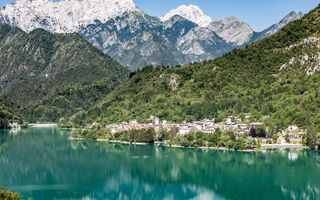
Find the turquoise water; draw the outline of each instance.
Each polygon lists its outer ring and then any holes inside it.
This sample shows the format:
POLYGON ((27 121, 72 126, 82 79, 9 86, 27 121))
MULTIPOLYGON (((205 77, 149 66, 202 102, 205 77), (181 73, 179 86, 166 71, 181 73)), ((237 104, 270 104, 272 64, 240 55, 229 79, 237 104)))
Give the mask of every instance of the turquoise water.
POLYGON ((0 132, 0 184, 11 190, 21 192, 24 198, 31 197, 36 200, 65 199, 215 199, 237 199, 241 200, 278 199, 320 199, 320 152, 304 150, 253 152, 211 151, 195 149, 177 149, 154 145, 139 146, 87 141, 71 141, 67 140, 68 134, 64 131, 50 128, 44 129, 31 128, 15 133, 4 131, 0 132))

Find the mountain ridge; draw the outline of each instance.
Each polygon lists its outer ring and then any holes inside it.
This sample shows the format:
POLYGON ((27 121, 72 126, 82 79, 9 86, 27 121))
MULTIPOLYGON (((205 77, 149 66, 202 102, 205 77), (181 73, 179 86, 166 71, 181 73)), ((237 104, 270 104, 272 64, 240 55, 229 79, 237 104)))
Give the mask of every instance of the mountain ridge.
POLYGON ((254 35, 249 43, 252 43, 261 39, 265 37, 267 37, 277 33, 279 31, 285 26, 290 23, 290 22, 295 21, 303 17, 303 16, 302 12, 300 12, 292 11, 281 20, 277 23, 264 30, 260 32, 255 32, 254 35))
POLYGON ((132 0, 118 1, 120 0, 96 0, 92 1, 86 0, 80 1, 74 0, 55 2, 47 0, 39 0, 35 1, 27 0, 20 0, 15 3, 0 9, 0 21, 10 25, 19 27, 28 32, 36 28, 42 28, 48 31, 58 33, 78 32, 84 38, 117 61, 131 70, 136 70, 147 65, 165 65, 172 66, 212 59, 221 56, 235 48, 238 48, 264 37, 270 36, 270 33, 265 32, 260 34, 253 31, 248 24, 235 20, 225 20, 230 18, 212 21, 210 17, 206 16, 199 7, 192 5, 179 7, 179 12, 175 9, 164 17, 160 18, 149 16, 133 4, 132 0), (152 35, 151 40, 142 40, 147 35, 152 35), (177 18, 178 14, 182 15, 183 18, 177 18), (205 40, 201 40, 202 36, 205 40), (173 52, 171 56, 169 52, 173 52), (171 23, 170 27, 167 26, 171 23))

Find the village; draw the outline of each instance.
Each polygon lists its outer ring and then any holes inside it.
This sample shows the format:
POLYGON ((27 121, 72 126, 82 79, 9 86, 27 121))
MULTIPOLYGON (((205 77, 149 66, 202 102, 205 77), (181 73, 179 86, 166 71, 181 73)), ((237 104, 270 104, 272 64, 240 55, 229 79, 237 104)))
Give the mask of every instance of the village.
MULTIPOLYGON (((229 116, 221 122, 216 123, 214 118, 212 119, 204 119, 200 121, 187 122, 175 123, 169 123, 165 120, 160 120, 158 117, 151 115, 148 120, 151 123, 140 123, 135 119, 131 120, 128 122, 123 122, 119 124, 114 124, 104 127, 107 128, 113 133, 128 131, 133 130, 141 130, 145 129, 152 128, 157 132, 161 129, 165 131, 170 131, 173 127, 177 127, 180 135, 185 135, 189 133, 193 130, 200 131, 207 134, 214 134, 217 130, 224 131, 231 131, 238 135, 247 134, 251 136, 253 130, 257 129, 257 127, 263 127, 266 133, 269 131, 269 127, 265 123, 261 122, 249 122, 250 114, 245 114, 245 121, 239 117, 235 116, 229 116)), ((302 143, 302 137, 306 134, 306 130, 301 129, 296 125, 289 125, 285 130, 281 130, 277 133, 276 144, 284 144, 293 143, 298 144, 302 143)), ((271 138, 267 138, 267 134, 261 137, 262 136, 257 135, 262 143, 267 144, 271 138)), ((93 126, 99 125, 98 123, 94 121, 93 126)))

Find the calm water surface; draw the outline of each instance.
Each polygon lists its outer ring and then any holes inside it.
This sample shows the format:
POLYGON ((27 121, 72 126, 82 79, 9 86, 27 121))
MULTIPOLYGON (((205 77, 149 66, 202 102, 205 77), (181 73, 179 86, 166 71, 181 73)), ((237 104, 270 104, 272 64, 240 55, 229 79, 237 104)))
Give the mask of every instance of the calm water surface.
POLYGON ((261 199, 280 200, 289 199, 320 199, 320 152, 304 150, 253 152, 210 151, 191 149, 177 149, 154 145, 140 146, 116 144, 107 144, 103 142, 77 141, 71 141, 67 140, 68 134, 64 131, 50 128, 44 129, 29 128, 16 133, 5 131, 0 132, 0 184, 11 190, 21 192, 25 198, 31 197, 35 200, 66 199, 214 199, 256 200, 261 199))

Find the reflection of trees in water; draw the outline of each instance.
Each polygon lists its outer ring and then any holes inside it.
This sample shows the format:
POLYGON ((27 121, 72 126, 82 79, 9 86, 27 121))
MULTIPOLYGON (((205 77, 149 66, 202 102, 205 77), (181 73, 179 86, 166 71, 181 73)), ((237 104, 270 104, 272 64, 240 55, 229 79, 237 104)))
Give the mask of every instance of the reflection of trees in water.
MULTIPOLYGON (((318 194, 314 192, 309 192, 310 185, 319 189, 320 180, 319 161, 319 153, 308 151, 296 151, 298 158, 294 161, 288 159, 288 151, 281 152, 277 151, 267 151, 266 153, 254 152, 236 152, 228 151, 224 152, 218 151, 210 151, 207 153, 202 150, 190 149, 169 149, 167 148, 162 150, 158 157, 152 157, 147 161, 142 161, 135 163, 130 163, 132 176, 143 177, 143 180, 151 184, 160 184, 165 185, 174 183, 179 184, 194 184, 205 188, 214 189, 216 193, 227 198, 234 199, 248 199, 248 194, 253 199, 260 199, 264 197, 267 199, 291 199, 291 194, 283 193, 281 188, 285 185, 287 189, 296 192, 295 196, 299 199, 309 195, 310 199, 314 199, 318 194), (167 159, 162 155, 168 155, 167 159), (173 171, 177 171, 177 173, 170 173, 173 171), (150 167, 143 167, 147 165, 150 167)), ((143 149, 148 147, 139 147, 140 151, 144 152, 143 149)), ((131 152, 129 146, 126 151, 131 152)))
POLYGON ((127 158, 134 157, 140 159, 125 159, 124 167, 129 166, 129 171, 133 177, 139 178, 152 185, 159 185, 166 186, 171 184, 190 185, 195 185, 213 190, 218 194, 227 198, 234 199, 248 199, 248 194, 252 200, 264 198, 269 199, 291 199, 293 194, 298 198, 302 198, 309 197, 313 199, 319 195, 316 191, 319 191, 320 180, 319 161, 320 156, 317 152, 309 151, 267 151, 263 153, 259 152, 207 151, 196 149, 176 149, 152 146, 152 145, 139 147, 127 145, 108 145, 101 143, 101 148, 105 148, 107 152, 119 152, 122 157, 124 153, 127 158), (289 153, 294 154, 298 157, 294 160, 289 160, 289 153), (292 192, 286 193, 283 192, 283 186, 286 186, 286 190, 292 192), (143 159, 144 154, 150 156, 148 159, 143 159), (310 191, 310 184, 314 189, 310 191))
POLYGON ((10 134, 9 130, 0 130, 0 155, 5 152, 9 150, 11 145, 13 144, 13 136, 14 138, 13 134, 10 134))
POLYGON ((5 141, 2 144, 10 143, 9 149, 0 155, 0 183, 8 186, 17 184, 22 185, 64 185, 66 190, 59 188, 63 192, 49 188, 37 192, 38 198, 44 197, 49 194, 56 197, 80 197, 87 196, 96 197, 101 196, 119 197, 121 191, 122 195, 137 197, 164 197, 169 195, 178 198, 182 195, 196 197, 200 191, 209 195, 209 190, 211 195, 217 194, 228 199, 259 199, 263 197, 267 199, 291 199, 290 195, 294 194, 299 200, 304 193, 312 199, 316 197, 320 182, 320 157, 318 152, 306 151, 300 151, 290 152, 298 156, 295 160, 289 160, 288 151, 245 152, 219 151, 207 151, 199 149, 177 149, 154 145, 139 146, 87 141, 70 141, 66 139, 66 135, 62 131, 43 129, 39 134, 39 130, 29 129, 5 141), (146 193, 150 189, 151 193, 146 193))
POLYGON ((118 199, 121 197, 120 199, 218 199, 218 195, 217 197, 212 190, 207 189, 203 188, 193 185, 189 185, 169 184, 163 185, 151 184, 143 181, 140 177, 134 178, 128 172, 122 171, 120 173, 112 176, 105 181, 104 185, 90 193, 87 197, 90 199, 118 199))

